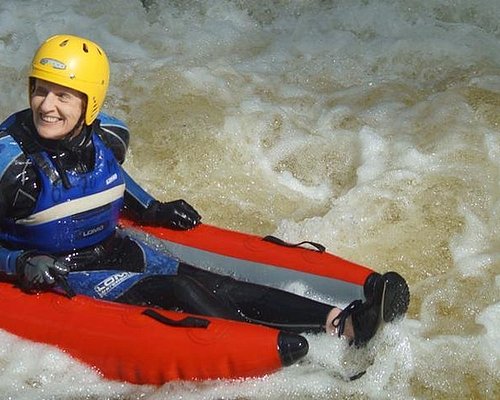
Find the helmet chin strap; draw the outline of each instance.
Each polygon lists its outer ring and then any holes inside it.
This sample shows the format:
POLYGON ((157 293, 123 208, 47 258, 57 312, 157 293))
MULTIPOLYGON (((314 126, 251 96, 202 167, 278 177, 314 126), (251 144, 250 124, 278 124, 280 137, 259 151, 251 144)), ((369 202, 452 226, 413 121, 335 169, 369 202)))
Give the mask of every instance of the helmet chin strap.
POLYGON ((72 130, 71 130, 66 134, 62 140, 62 142, 67 143, 69 142, 74 138, 80 135, 80 133, 84 130, 85 126, 84 122, 85 118, 86 108, 86 102, 84 102, 83 107, 83 111, 80 117, 76 123, 72 130))

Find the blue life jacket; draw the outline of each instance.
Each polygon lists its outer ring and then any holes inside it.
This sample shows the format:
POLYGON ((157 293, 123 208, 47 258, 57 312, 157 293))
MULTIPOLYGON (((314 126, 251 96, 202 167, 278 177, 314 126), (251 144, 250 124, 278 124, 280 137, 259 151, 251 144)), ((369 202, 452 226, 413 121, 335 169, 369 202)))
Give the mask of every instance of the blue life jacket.
MULTIPOLYGON (((65 252, 97 244, 113 233, 117 225, 125 188, 125 184, 122 170, 111 151, 94 131, 92 136, 95 152, 95 168, 89 173, 78 173, 74 171, 65 171, 71 187, 66 188, 58 177, 58 173, 48 154, 44 151, 26 155, 37 168, 41 182, 41 191, 32 214, 22 219, 5 218, 1 223, 0 240, 7 242, 19 248, 32 249, 54 253, 65 252)), ((0 141, 0 156, 9 155, 14 156, 21 151, 16 141, 9 136, 4 136, 0 141)))

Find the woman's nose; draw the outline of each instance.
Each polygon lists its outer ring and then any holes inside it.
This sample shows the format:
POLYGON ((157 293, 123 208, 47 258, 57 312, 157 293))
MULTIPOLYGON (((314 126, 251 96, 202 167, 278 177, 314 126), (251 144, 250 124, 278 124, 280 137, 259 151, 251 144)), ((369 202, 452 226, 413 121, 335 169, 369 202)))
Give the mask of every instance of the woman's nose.
POLYGON ((54 93, 50 92, 48 92, 44 97, 42 103, 41 101, 40 107, 43 111, 47 111, 52 110, 55 106, 56 95, 54 93))

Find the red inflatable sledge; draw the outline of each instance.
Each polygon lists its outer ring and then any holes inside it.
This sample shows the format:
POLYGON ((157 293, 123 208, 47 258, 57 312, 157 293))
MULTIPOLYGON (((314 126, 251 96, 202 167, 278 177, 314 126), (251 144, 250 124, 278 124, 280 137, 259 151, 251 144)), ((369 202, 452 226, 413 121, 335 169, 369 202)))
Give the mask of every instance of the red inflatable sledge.
POLYGON ((6 283, 1 283, 0 288, 0 328, 26 339, 55 346, 99 371, 105 378, 139 384, 149 384, 160 385, 173 380, 233 378, 260 376, 274 371, 294 361, 307 353, 307 342, 297 335, 291 335, 261 326, 158 310, 97 300, 84 296, 76 296, 70 299, 56 293, 29 295, 6 283), (286 353, 291 343, 293 351, 298 351, 296 358, 286 353))
POLYGON ((137 234, 147 233, 156 246, 161 246, 164 250, 186 263, 248 281, 287 290, 288 283, 299 282, 305 284, 311 297, 319 296, 333 300, 334 304, 345 303, 364 298, 363 285, 367 277, 375 271, 328 253, 321 244, 307 241, 296 244, 290 244, 271 236, 262 237, 224 229, 209 225, 203 223, 193 230, 183 231, 173 230, 160 227, 142 226, 122 217, 122 226, 130 229, 137 234))
MULTIPOLYGON (((297 361, 308 352, 308 342, 301 336, 258 325, 102 301, 79 295, 70 299, 59 293, 26 294, 9 283, 0 283, 0 328, 26 339, 55 346, 99 371, 105 378, 139 384, 162 384, 175 380, 225 379, 262 376, 297 361)), ((124 229, 154 243, 186 263, 257 283, 287 289, 289 283, 300 281, 309 289, 307 295, 330 298, 337 303, 363 298, 363 283, 373 271, 325 252, 321 245, 308 242, 298 245, 290 245, 270 236, 265 238, 222 229, 203 224, 191 231, 176 231, 163 228, 139 226, 124 218, 121 222, 124 229)))

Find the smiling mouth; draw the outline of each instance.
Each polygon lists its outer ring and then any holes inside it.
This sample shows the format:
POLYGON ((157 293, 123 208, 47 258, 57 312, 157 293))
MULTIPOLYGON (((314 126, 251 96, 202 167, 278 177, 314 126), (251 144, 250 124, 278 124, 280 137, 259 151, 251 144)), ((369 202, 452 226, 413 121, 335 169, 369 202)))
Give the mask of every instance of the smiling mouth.
POLYGON ((42 122, 51 123, 55 123, 61 121, 61 119, 57 117, 44 115, 40 115, 40 119, 42 122))

